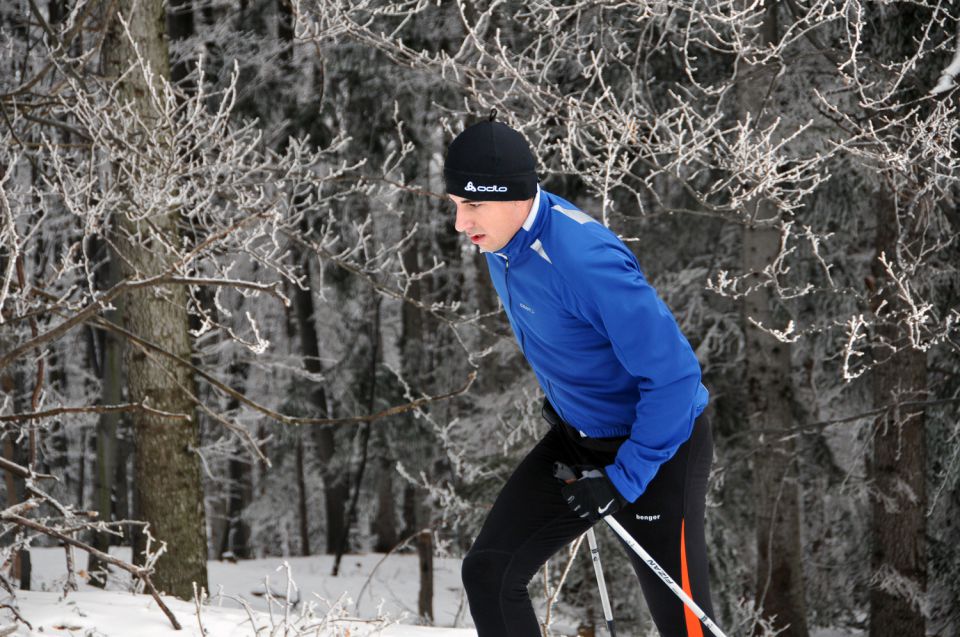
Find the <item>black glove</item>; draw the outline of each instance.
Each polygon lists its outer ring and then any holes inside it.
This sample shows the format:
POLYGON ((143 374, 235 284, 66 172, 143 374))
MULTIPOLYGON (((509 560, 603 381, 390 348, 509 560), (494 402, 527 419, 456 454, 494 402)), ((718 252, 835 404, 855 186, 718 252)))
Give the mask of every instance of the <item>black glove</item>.
POLYGON ((595 522, 607 515, 613 514, 629 503, 619 493, 602 469, 591 466, 579 466, 572 468, 557 461, 554 466, 554 476, 566 484, 561 490, 563 498, 579 517, 595 522))

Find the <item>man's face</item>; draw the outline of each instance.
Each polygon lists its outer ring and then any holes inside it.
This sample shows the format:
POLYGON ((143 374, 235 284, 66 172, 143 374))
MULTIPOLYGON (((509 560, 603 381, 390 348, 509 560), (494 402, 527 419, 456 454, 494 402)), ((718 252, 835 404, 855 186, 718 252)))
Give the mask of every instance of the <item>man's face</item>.
POLYGON ((532 204, 532 199, 521 201, 473 201, 454 195, 447 195, 456 205, 455 229, 467 235, 470 241, 484 250, 494 252, 504 247, 524 223, 532 204))

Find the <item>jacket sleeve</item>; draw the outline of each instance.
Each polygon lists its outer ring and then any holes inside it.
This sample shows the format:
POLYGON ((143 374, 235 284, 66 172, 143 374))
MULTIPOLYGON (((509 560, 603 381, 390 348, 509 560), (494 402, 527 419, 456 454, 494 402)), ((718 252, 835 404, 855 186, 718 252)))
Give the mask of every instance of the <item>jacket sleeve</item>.
POLYGON ((639 397, 629 439, 621 446, 613 464, 605 467, 608 477, 623 496, 632 502, 642 494, 660 466, 673 456, 679 446, 689 437, 696 414, 696 402, 701 380, 701 370, 693 350, 681 332, 672 314, 643 275, 635 256, 612 234, 608 239, 590 243, 578 260, 576 272, 565 272, 581 316, 609 340, 617 359, 637 382, 639 397))

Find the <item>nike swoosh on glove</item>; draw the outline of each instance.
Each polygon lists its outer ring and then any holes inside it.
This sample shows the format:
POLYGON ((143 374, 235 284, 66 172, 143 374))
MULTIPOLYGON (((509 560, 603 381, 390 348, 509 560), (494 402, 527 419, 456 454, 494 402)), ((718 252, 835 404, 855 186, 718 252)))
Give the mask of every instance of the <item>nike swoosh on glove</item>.
POLYGON ((579 466, 572 469, 576 479, 568 482, 561 490, 563 498, 577 515, 594 523, 606 515, 614 514, 629 502, 621 496, 604 472, 600 468, 589 466, 579 466))

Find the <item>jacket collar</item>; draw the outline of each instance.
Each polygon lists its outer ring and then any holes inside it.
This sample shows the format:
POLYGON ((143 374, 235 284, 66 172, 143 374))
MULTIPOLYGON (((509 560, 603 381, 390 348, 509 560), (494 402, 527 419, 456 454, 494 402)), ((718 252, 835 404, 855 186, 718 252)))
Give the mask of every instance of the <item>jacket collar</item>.
POLYGON ((532 252, 531 248, 537 242, 545 224, 547 216, 546 211, 542 210, 547 203, 547 199, 539 185, 529 213, 521 227, 504 247, 494 253, 499 256, 508 259, 512 262, 518 261, 521 257, 525 257, 527 253, 532 252))

